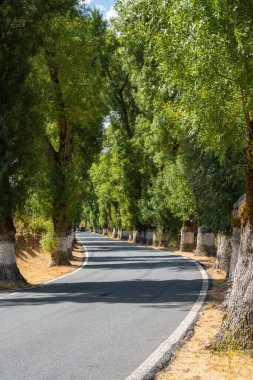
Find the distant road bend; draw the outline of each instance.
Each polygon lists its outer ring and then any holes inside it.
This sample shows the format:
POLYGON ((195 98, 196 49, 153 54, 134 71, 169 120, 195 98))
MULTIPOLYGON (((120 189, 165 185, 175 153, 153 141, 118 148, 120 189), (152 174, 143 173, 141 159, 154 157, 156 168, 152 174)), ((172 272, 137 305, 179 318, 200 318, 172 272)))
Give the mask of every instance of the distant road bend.
POLYGON ((194 262, 178 256, 146 247, 142 247, 88 233, 78 233, 79 240, 88 248, 89 257, 88 264, 82 269, 73 274, 42 286, 12 294, 4 293, 0 294, 1 325, 0 380, 67 380, 71 379, 86 380, 123 380, 130 376, 175 330, 187 316, 199 297, 203 283, 202 275, 198 267, 194 262))

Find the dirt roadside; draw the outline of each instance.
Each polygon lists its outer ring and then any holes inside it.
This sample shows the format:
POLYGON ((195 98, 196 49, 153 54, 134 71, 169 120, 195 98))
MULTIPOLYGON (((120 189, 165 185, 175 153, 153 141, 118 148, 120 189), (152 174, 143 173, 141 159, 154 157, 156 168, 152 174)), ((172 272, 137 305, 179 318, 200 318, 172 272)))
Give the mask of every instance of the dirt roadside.
POLYGON ((230 351, 214 352, 205 348, 205 343, 218 332, 223 316, 221 305, 224 299, 226 288, 225 272, 213 268, 215 259, 207 257, 199 256, 189 253, 174 251, 173 253, 181 254, 197 261, 202 264, 209 274, 212 280, 212 286, 209 291, 207 301, 200 314, 200 317, 196 325, 191 339, 185 341, 182 346, 172 359, 168 367, 156 375, 155 380, 227 380, 249 380, 253 379, 253 360, 249 355, 236 351, 230 351))
MULTIPOLYGON (((50 267, 50 254, 35 249, 25 250, 20 250, 16 257, 18 267, 21 273, 30 285, 37 285, 46 282, 74 271, 82 264, 84 255, 83 250, 79 244, 76 244, 73 250, 73 258, 68 266, 60 266, 50 267)), ((0 281, 0 290, 17 289, 17 285, 10 282, 0 281)))

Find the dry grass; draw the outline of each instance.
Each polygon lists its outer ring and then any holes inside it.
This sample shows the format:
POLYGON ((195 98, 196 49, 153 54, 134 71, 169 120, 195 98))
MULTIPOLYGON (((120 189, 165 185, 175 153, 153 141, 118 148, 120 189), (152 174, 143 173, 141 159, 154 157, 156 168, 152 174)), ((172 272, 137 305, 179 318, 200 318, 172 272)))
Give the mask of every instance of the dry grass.
MULTIPOLYGON (((81 264, 83 260, 83 253, 80 245, 76 245, 73 251, 73 260, 71 260, 71 265, 67 266, 60 266, 50 267, 50 255, 36 250, 20 250, 17 256, 17 264, 20 271, 24 277, 30 285, 37 285, 48 281, 69 273, 77 269, 81 264)), ((18 286, 10 282, 0 281, 0 290, 13 289, 17 289, 18 286)))
POLYGON ((225 274, 222 270, 213 269, 214 258, 196 256, 192 253, 178 252, 175 252, 196 260, 202 264, 208 272, 212 279, 213 286, 209 293, 208 301, 202 310, 194 331, 194 335, 190 340, 185 342, 169 366, 163 371, 156 376, 155 380, 217 380, 253 380, 253 361, 251 357, 242 353, 233 351, 223 352, 214 352, 205 348, 206 342, 216 334, 219 329, 222 319, 223 313, 220 307, 223 300, 226 288, 225 274))

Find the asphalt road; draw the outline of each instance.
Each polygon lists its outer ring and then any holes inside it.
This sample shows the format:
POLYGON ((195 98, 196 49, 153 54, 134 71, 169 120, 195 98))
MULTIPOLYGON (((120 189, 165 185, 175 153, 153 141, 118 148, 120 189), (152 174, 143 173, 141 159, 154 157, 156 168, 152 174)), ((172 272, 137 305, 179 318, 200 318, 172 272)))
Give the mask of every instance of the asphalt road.
POLYGON ((1 340, 0 347, 0 380, 54 380, 58 379, 103 380, 122 380, 128 377, 177 327, 187 315, 198 297, 202 286, 202 276, 196 264, 183 258, 149 248, 136 246, 89 233, 80 233, 79 237, 88 249, 89 253, 88 264, 75 274, 45 285, 13 294, 0 294, 0 314, 1 318, 0 331, 1 340))

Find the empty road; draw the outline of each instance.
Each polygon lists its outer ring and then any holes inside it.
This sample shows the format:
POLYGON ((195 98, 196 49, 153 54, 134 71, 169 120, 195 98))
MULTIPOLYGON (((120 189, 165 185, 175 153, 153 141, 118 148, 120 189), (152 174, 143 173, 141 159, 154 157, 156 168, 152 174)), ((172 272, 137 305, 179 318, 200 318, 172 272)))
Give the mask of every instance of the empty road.
POLYGON ((181 257, 146 247, 141 247, 89 233, 79 233, 78 237, 87 248, 89 257, 87 265, 75 273, 45 285, 12 294, 0 293, 1 334, 0 357, 0 380, 67 380, 71 379, 90 380, 124 380, 156 350, 158 346, 168 338, 186 317, 198 298, 203 284, 202 276, 198 266, 193 262, 181 257))

